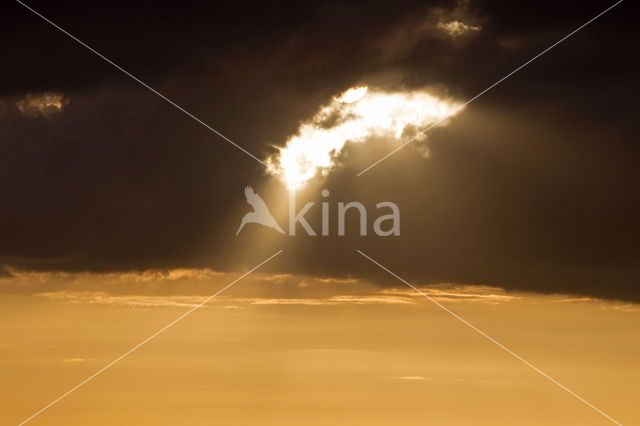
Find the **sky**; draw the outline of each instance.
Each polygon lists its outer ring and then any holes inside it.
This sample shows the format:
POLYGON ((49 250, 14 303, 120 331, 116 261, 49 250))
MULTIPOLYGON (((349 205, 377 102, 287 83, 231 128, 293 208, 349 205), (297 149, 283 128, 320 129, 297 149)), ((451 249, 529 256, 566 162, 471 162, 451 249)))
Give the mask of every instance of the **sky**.
MULTIPOLYGON (((232 288, 33 420, 33 424, 210 424, 217 421, 232 425, 269 424, 411 425, 428 424, 534 425, 547 424, 605 425, 608 421, 408 288, 384 288, 359 280, 331 280, 297 276, 256 273, 232 288)), ((204 298, 214 288, 231 280, 235 274, 183 269, 170 275, 160 273, 64 276, 49 277, 66 290, 41 292, 36 296, 13 295, 2 297, 3 318, 0 328, 0 368, 2 372, 0 422, 13 425, 46 402, 82 380, 204 298)), ((441 285, 423 290, 519 353, 626 425, 640 421, 636 403, 640 353, 638 342, 640 308, 634 304, 570 297, 510 294, 494 287, 441 285)), ((40 278, 31 273, 20 276, 23 283, 40 278)))
POLYGON ((640 211, 636 100, 640 94, 635 4, 624 1, 505 80, 500 80, 615 2, 385 1, 259 2, 48 2, 36 0, 1 4, 0 155, 0 366, 5 377, 0 423, 18 423, 152 333, 281 250, 278 255, 153 342, 34 420, 45 424, 204 423, 223 418, 226 424, 389 424, 423 424, 427 414, 437 424, 603 424, 606 419, 402 283, 402 279, 449 307, 624 424, 640 420, 633 398, 638 376, 640 211), (260 196, 285 233, 252 222, 238 231, 243 216, 250 211, 246 186, 260 196), (315 203, 306 216, 317 235, 288 235, 289 202, 294 194, 298 210, 307 202, 315 203), (393 202, 399 209, 398 235, 381 236, 374 232, 380 202, 393 202), (358 215, 346 214, 345 235, 338 235, 340 203, 360 202, 366 210, 367 236, 359 235, 358 215), (328 219, 328 235, 320 235, 324 216, 328 219))

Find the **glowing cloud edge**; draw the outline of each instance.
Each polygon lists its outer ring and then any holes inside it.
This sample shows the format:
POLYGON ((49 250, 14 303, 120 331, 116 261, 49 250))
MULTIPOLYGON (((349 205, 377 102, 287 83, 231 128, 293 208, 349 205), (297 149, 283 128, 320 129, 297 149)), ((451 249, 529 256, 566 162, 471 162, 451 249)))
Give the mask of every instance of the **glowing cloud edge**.
POLYGON ((334 168, 337 155, 343 150, 347 143, 363 143, 373 137, 387 137, 400 143, 406 131, 416 132, 435 123, 439 126, 446 125, 448 119, 461 110, 460 104, 454 101, 437 97, 425 89, 391 92, 374 89, 361 85, 348 89, 333 98, 331 102, 321 107, 311 118, 300 125, 296 133, 288 138, 284 146, 276 147, 278 152, 266 159, 268 173, 279 179, 290 189, 296 189, 317 175, 325 175, 334 168))

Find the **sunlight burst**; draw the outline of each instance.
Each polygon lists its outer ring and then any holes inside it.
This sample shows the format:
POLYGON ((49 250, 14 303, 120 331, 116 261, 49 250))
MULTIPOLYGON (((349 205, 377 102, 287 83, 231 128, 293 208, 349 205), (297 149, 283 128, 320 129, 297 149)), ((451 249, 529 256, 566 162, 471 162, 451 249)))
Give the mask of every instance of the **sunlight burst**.
POLYGON ((423 128, 453 115, 459 111, 459 104, 452 101, 439 98, 425 91, 386 92, 369 89, 365 86, 356 86, 333 98, 332 102, 324 106, 309 120, 301 124, 297 133, 289 138, 284 147, 278 147, 279 153, 267 159, 269 173, 277 177, 291 189, 296 189, 319 173, 324 175, 335 166, 336 157, 342 150, 347 142, 360 143, 371 137, 387 137, 399 142, 404 138, 413 136, 423 128))

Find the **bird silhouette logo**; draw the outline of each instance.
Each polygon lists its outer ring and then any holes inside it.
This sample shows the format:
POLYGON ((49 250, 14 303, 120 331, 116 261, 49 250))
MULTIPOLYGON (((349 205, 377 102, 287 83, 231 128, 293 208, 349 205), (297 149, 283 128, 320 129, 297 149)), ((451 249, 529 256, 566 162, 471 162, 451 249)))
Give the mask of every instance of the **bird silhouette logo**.
POLYGON ((241 223, 236 233, 236 237, 247 223, 255 223, 272 228, 281 233, 285 233, 270 212, 262 198, 256 193, 254 191, 252 187, 247 186, 244 191, 247 202, 251 207, 252 205, 254 211, 246 213, 242 219, 241 223))

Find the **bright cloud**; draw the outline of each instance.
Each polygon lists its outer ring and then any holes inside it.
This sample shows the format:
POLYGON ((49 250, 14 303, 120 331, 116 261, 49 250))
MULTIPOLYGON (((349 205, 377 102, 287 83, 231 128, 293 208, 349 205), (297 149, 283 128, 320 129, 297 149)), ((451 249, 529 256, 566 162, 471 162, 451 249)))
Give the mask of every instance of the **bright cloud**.
POLYGON ((386 137, 399 142, 404 138, 410 137, 429 125, 440 122, 458 112, 461 106, 455 102, 437 97, 425 90, 389 92, 369 89, 365 86, 358 86, 348 90, 334 98, 329 104, 322 107, 312 118, 301 125, 297 133, 289 138, 284 147, 279 147, 279 153, 267 159, 268 169, 271 174, 277 177, 293 190, 319 173, 326 174, 335 164, 336 157, 342 150, 347 142, 362 143, 373 137, 386 137))

